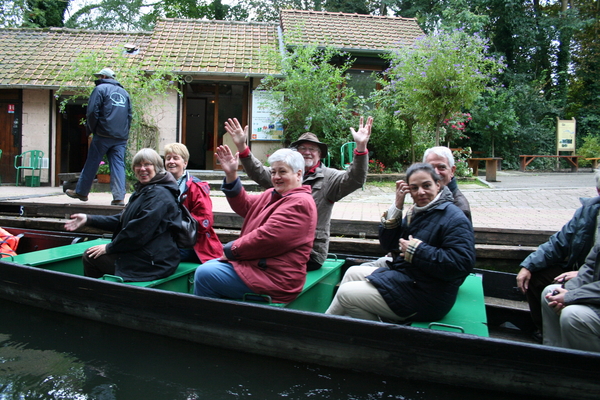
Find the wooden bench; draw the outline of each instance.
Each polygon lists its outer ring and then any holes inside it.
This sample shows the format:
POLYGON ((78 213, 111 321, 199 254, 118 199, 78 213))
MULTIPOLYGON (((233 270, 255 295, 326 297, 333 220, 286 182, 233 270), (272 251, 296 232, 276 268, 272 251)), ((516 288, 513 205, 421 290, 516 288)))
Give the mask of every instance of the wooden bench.
POLYGON ((491 182, 496 182, 496 173, 498 169, 498 163, 501 162, 502 158, 496 157, 477 157, 467 159, 468 166, 473 169, 473 175, 476 176, 478 175, 478 166, 481 161, 485 161, 486 169, 486 181, 491 182))
POLYGON ((520 171, 525 171, 527 166, 534 160, 537 158, 551 158, 564 159, 571 164, 571 172, 578 172, 578 159, 583 157, 582 156, 566 155, 520 155, 520 171))
POLYGON ((597 170, 598 165, 598 160, 600 160, 600 157, 596 157, 594 158, 585 158, 585 160, 591 161, 592 165, 592 171, 593 173, 596 168, 597 170))
POLYGON ((459 289, 456 301, 450 312, 440 320, 431 322, 414 322, 410 325, 414 327, 433 329, 477 335, 478 336, 489 337, 482 281, 482 277, 471 273, 465 280, 459 289))

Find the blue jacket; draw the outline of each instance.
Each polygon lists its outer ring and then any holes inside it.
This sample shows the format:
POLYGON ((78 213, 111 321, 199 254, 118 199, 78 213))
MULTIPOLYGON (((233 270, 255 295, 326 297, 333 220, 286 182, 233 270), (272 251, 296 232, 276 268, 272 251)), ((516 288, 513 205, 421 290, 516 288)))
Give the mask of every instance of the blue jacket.
POLYGON ((88 134, 96 134, 102 137, 109 137, 115 139, 127 140, 132 118, 132 111, 130 97, 127 91, 115 79, 100 79, 95 81, 96 86, 89 98, 86 115, 87 122, 86 129, 88 134))
POLYGON ((381 224, 379 230, 380 243, 385 250, 397 254, 399 247, 398 242, 400 238, 408 239, 409 235, 422 241, 415 250, 411 262, 407 261, 400 255, 395 256, 389 267, 380 268, 367 278, 378 290, 390 308, 400 317, 409 317, 408 321, 433 321, 441 318, 448 313, 454 304, 459 287, 474 267, 475 257, 474 235, 472 225, 463 212, 452 203, 452 196, 448 188, 444 188, 440 203, 428 210, 417 214, 409 223, 405 217, 400 226, 388 230, 381 224))
POLYGON ((577 270, 585 263, 586 257, 594 245, 594 234, 596 227, 596 221, 600 207, 600 196, 592 198, 584 198, 580 199, 583 206, 577 209, 572 219, 566 224, 546 242, 541 245, 522 262, 520 266, 527 269, 532 272, 539 271, 554 265, 562 265, 564 270, 577 270))

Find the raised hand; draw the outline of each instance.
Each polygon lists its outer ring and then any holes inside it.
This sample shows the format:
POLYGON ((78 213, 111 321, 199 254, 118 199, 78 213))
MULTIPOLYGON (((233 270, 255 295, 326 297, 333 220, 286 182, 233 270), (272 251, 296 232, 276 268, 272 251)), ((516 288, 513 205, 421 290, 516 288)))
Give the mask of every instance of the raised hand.
POLYGON ((351 126, 350 130, 357 145, 356 150, 359 152, 365 152, 367 149, 367 144, 370 138, 373 121, 373 119, 370 115, 367 119, 366 125, 364 122, 364 117, 361 116, 360 118, 358 131, 356 131, 351 126))
POLYGON ((237 148, 238 152, 243 152, 247 147, 246 143, 248 135, 248 128, 247 124, 243 129, 237 118, 230 119, 225 122, 225 130, 230 134, 233 141, 237 148))
POLYGON ((237 171, 239 164, 239 153, 233 154, 230 149, 227 145, 222 145, 217 147, 215 155, 221 166, 226 175, 226 182, 230 183, 237 179, 237 171))
POLYGON ((410 193, 410 189, 408 184, 404 181, 402 180, 398 180, 400 181, 396 181, 396 187, 395 206, 400 210, 404 209, 403 208, 404 203, 406 194, 410 193))

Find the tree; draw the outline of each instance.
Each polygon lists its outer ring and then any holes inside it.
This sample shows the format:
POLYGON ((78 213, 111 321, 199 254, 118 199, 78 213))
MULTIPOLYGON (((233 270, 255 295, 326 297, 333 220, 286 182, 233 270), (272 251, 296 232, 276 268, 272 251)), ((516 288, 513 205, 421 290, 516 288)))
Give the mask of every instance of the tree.
POLYGON ((391 67, 386 71, 387 83, 381 82, 388 88, 386 93, 393 97, 398 115, 414 116, 417 122, 435 129, 435 144, 440 145, 440 129, 443 122, 450 114, 469 107, 487 87, 494 75, 500 73, 503 66, 502 60, 491 57, 487 52, 487 41, 476 35, 469 35, 464 32, 456 30, 452 32, 421 37, 412 45, 404 45, 394 50, 390 57, 391 67))
POLYGON ((495 145, 498 140, 514 138, 517 131, 518 125, 517 116, 513 107, 511 93, 503 88, 495 88, 497 89, 488 91, 478 98, 471 110, 476 117, 472 120, 469 126, 470 130, 480 132, 481 136, 485 138, 490 149, 489 153, 491 157, 495 157, 495 145))
POLYGON ((65 27, 82 29, 109 30, 143 31, 152 29, 156 18, 148 14, 151 7, 145 0, 99 0, 97 1, 88 1, 65 21, 65 27))
MULTIPOLYGON (((350 127, 354 122, 349 105, 354 98, 354 90, 346 85, 346 79, 344 75, 351 65, 351 60, 344 54, 330 47, 322 48, 311 45, 296 47, 290 52, 283 55, 276 50, 270 51, 267 56, 270 62, 276 64, 281 72, 280 76, 271 75, 264 78, 258 89, 282 92, 283 96, 278 108, 283 110, 284 138, 285 144, 289 144, 306 131, 310 131, 318 135, 320 139, 333 148, 339 148, 343 142, 347 141, 350 127)), ((335 158, 338 154, 332 154, 335 158)))
POLYGON ((158 141, 159 133, 156 120, 162 114, 161 109, 165 104, 159 100, 166 98, 169 92, 176 91, 182 95, 178 85, 184 83, 179 76, 173 76, 172 72, 175 68, 170 65, 159 66, 150 74, 141 69, 139 61, 131 58, 122 52, 122 49, 118 48, 110 52, 89 51, 81 53, 60 76, 61 84, 56 93, 57 98, 62 98, 60 105, 62 112, 68 103, 80 99, 88 100, 94 86, 90 81, 90 77, 106 65, 110 65, 117 75, 116 77, 119 82, 130 94, 133 113, 133 117, 128 144, 129 157, 141 148, 148 147, 158 150, 158 141))
POLYGON ((249 16, 247 8, 237 5, 223 4, 222 0, 167 0, 163 1, 147 0, 91 0, 78 10, 66 21, 65 26, 72 28, 114 30, 152 30, 157 20, 164 17, 171 18, 205 19, 218 20, 245 20, 249 16))
POLYGON ((325 5, 326 11, 335 12, 353 13, 362 14, 369 14, 370 12, 367 2, 364 0, 326 0, 325 5))
POLYGON ((62 27, 64 24, 64 16, 66 11, 69 6, 69 0, 5 0, 0 5, 0 27, 20 27, 33 28, 62 27))
POLYGON ((600 34, 600 2, 591 0, 586 0, 577 3, 580 20, 582 24, 581 29, 575 31, 573 37, 575 44, 572 58, 574 73, 569 88, 566 116, 568 118, 575 117, 577 121, 578 142, 582 140, 587 135, 597 135, 600 130, 600 42, 598 38, 600 34))

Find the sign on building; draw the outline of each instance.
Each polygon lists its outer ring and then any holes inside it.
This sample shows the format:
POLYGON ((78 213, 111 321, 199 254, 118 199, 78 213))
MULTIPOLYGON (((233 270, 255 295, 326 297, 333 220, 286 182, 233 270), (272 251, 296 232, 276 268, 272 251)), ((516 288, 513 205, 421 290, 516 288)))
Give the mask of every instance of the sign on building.
POLYGON ((281 122, 281 113, 278 106, 282 103, 283 96, 283 92, 261 91, 253 91, 252 98, 252 108, 251 141, 260 140, 264 141, 273 140, 281 140, 283 133, 283 126, 281 122))
POLYGON ((576 126, 576 122, 574 118, 571 120, 557 120, 557 151, 570 151, 575 152, 576 148, 575 137, 576 126))

